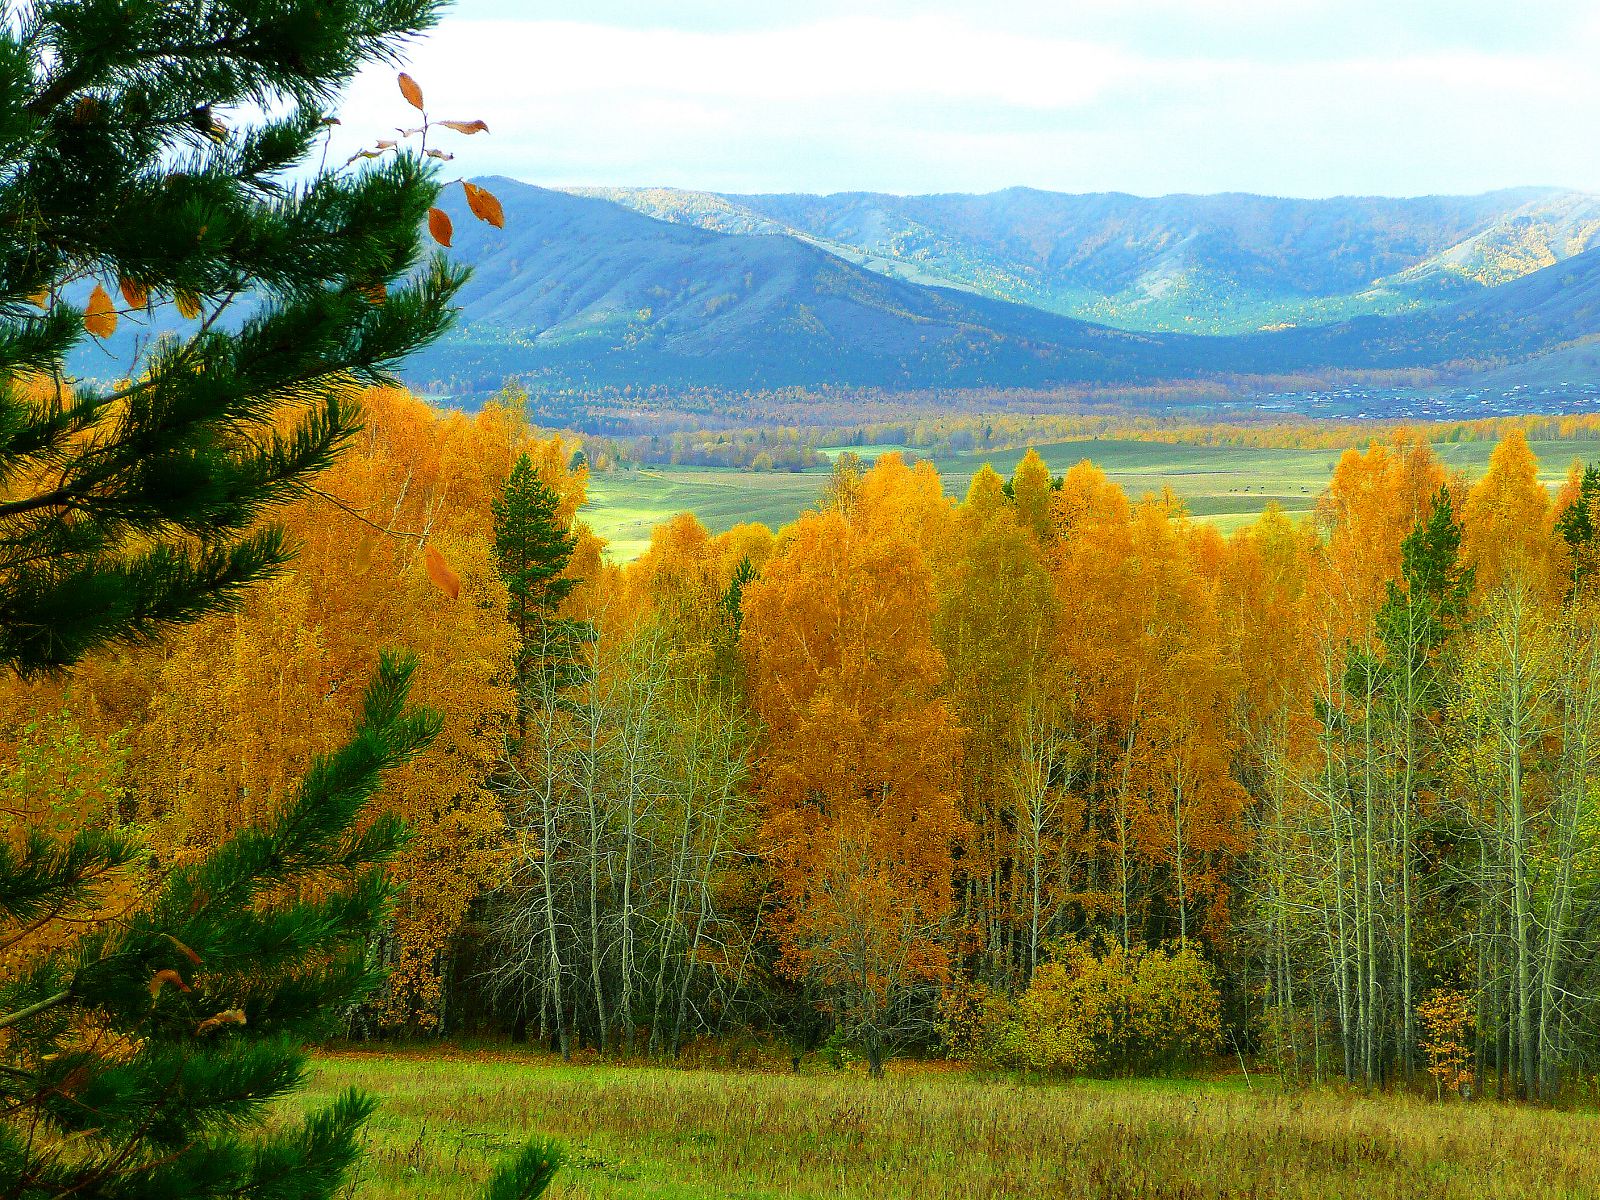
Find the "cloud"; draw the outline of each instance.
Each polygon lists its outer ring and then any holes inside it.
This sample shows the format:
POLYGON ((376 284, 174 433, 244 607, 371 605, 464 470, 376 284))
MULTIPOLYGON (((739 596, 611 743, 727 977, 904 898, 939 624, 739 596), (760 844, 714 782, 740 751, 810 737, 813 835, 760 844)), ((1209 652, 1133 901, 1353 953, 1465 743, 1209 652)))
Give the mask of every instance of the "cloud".
POLYGON ((1121 54, 1097 44, 1066 39, 1040 39, 983 30, 949 18, 919 17, 901 20, 847 17, 782 29, 713 33, 623 28, 573 22, 491 21, 445 23, 413 52, 414 69, 502 99, 629 94, 790 101, 913 95, 1049 107, 1081 103, 1139 66, 1121 54))
MULTIPOLYGON (((447 20, 408 56, 438 116, 487 119, 495 133, 459 147, 469 172, 494 171, 545 183, 666 183, 722 190, 985 190, 1018 184, 1074 190, 1255 190, 1294 194, 1457 191, 1520 183, 1600 184, 1600 152, 1584 118, 1600 106, 1600 80, 1590 65, 1600 47, 1600 23, 1576 24, 1556 43, 1515 53, 1454 44, 1295 57, 1245 48, 1176 55, 1118 39, 1086 18, 1070 33, 1032 32, 970 19, 937 5, 919 14, 833 15, 771 27, 666 29, 564 20, 447 20)), ((369 72, 351 89, 342 137, 371 140, 407 117, 390 72, 369 72)), ((1285 7, 1254 0, 1141 0, 1147 22, 1161 10, 1190 22, 1203 9, 1219 22, 1282 21, 1285 7)), ((1332 0, 1310 0, 1305 20, 1328 20, 1332 0)), ((1073 9, 1110 22, 1108 0, 1073 9)))

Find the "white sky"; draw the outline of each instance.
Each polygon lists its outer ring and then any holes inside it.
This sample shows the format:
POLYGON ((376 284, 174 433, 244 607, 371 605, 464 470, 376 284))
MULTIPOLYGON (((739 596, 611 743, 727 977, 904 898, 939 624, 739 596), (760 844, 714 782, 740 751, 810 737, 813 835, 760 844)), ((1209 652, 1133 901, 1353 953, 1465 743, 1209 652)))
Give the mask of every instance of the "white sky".
MULTIPOLYGON (((1525 184, 1600 188, 1600 4, 1589 0, 1039 0, 738 3, 686 0, 666 6, 615 0, 460 0, 434 32, 410 49, 407 61, 435 116, 487 120, 493 133, 452 143, 466 174, 500 173, 540 184, 665 185, 726 191, 988 191, 1017 184, 1070 191, 1190 192, 1247 191, 1303 196, 1472 192, 1525 184)), ((409 117, 388 70, 359 79, 342 112, 345 136, 375 139, 409 117)))

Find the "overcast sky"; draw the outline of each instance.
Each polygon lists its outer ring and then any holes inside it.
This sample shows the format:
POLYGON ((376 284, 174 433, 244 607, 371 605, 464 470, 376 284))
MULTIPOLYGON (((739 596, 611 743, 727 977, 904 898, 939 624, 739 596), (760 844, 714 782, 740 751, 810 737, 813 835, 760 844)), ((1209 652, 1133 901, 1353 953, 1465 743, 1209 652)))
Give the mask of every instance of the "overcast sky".
MULTIPOLYGON (((725 191, 990 191, 1018 184, 1067 191, 1192 192, 1243 191, 1295 195, 1462 193, 1529 184, 1600 189, 1600 5, 1591 0, 944 0, 632 3, 627 0, 458 0, 439 27, 406 56, 435 116, 485 119, 493 132, 458 145, 468 173, 498 173, 541 184, 662 185, 725 191)), ((344 109, 345 133, 378 137, 407 116, 388 70, 358 80, 344 109)))

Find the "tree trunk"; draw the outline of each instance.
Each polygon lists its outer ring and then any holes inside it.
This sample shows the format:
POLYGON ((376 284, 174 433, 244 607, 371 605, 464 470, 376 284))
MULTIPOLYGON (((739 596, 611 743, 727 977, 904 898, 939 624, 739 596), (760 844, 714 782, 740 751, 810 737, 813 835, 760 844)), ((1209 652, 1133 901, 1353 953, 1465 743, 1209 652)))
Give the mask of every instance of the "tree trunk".
POLYGON ((870 1079, 880 1080, 884 1078, 884 1059, 882 1045, 875 1039, 871 1039, 865 1046, 867 1053, 870 1079))

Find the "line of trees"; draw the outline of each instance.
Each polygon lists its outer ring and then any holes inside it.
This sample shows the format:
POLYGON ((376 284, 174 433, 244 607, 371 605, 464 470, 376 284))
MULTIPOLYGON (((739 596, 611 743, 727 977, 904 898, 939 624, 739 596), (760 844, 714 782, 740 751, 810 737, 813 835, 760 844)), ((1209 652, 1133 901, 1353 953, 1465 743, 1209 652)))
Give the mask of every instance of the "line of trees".
MULTIPOLYGON (((950 1013, 976 994, 999 999, 1010 1061, 1052 1061, 1046 1050, 1019 1045, 1106 981, 1212 978, 1229 1038, 1266 1056, 1288 1078, 1424 1084, 1444 1053, 1466 1056, 1466 1086, 1548 1099, 1595 1059, 1595 920, 1600 917, 1599 473, 1576 472, 1552 501, 1519 429, 1509 429, 1477 483, 1447 473, 1426 442, 1404 432, 1344 456, 1315 512, 1298 524, 1276 509, 1227 538, 1163 494, 1132 501, 1087 460, 1057 478, 1030 452, 1008 480, 983 469, 960 504, 945 497, 931 465, 841 457, 819 508, 778 533, 752 525, 713 536, 690 515, 665 523, 636 563, 609 565, 580 519, 585 477, 557 440, 534 436, 514 406, 443 415, 396 391, 369 392, 363 438, 316 495, 284 510, 303 551, 295 569, 235 616, 206 621, 154 658, 139 650, 7 696, 7 709, 69 724, 134 819, 161 818, 156 840, 178 859, 223 828, 265 818, 370 666, 378 628, 417 649, 416 697, 442 713, 440 736, 382 800, 416 831, 393 867, 406 892, 376 951, 392 964, 391 984, 353 1019, 357 1032, 497 1029, 571 1052, 675 1055, 699 1036, 757 1029, 789 1037, 797 1055, 831 1037, 879 1069, 901 1048, 952 1049, 950 1013), (266 742, 284 751, 281 780, 256 769, 266 742), (1435 1015, 1464 1014, 1443 1050, 1435 1015), (202 709, 220 736, 190 737, 202 709)), ((1166 1058, 1153 1047, 1091 1053, 1082 1047, 1057 1059, 1111 1070, 1166 1058)), ((1196 1012, 1194 1045, 1211 1044, 1212 1017, 1196 1012)))
POLYGON ((1070 412, 1020 412, 983 406, 999 393, 964 394, 963 405, 906 397, 897 405, 884 402, 882 417, 835 423, 839 414, 819 410, 804 418, 791 412, 795 424, 777 424, 771 413, 755 413, 762 423, 745 427, 725 421, 709 426, 688 415, 663 416, 647 433, 601 435, 582 413, 538 411, 542 424, 576 424, 592 432, 568 435, 582 444, 590 466, 602 470, 633 464, 720 466, 762 471, 803 470, 825 462, 820 448, 900 448, 908 455, 935 457, 1024 449, 1035 445, 1108 439, 1171 445, 1340 451, 1408 431, 1436 444, 1493 443, 1514 429, 1530 441, 1600 441, 1600 414, 1539 414, 1426 421, 1314 418, 1273 412, 1245 421, 1230 413, 1227 420, 1108 404, 1075 406, 1070 412))

